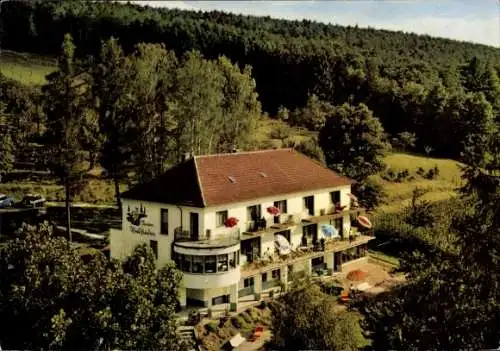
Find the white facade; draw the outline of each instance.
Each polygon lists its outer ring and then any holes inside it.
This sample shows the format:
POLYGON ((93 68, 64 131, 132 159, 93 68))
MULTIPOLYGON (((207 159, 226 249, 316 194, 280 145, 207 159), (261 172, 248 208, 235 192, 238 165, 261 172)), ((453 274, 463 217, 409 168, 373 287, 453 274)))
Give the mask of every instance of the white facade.
MULTIPOLYGON (((199 208, 180 206, 127 199, 123 199, 123 207, 122 230, 111 230, 110 241, 110 253, 113 258, 122 259, 129 255, 137 245, 144 243, 153 247, 157 252, 157 262, 160 267, 177 257, 180 261, 185 257, 206 256, 226 259, 221 265, 217 260, 218 268, 216 272, 205 273, 206 267, 200 271, 194 268, 194 260, 187 262, 189 273, 185 272, 180 291, 181 306, 185 306, 188 300, 199 300, 210 307, 213 297, 228 296, 231 303, 238 303, 238 290, 245 289, 244 277, 241 273, 241 267, 245 262, 246 257, 240 253, 240 240, 232 241, 223 239, 232 235, 235 230, 239 230, 241 240, 254 238, 251 234, 246 234, 250 219, 247 210, 249 206, 260 205, 260 217, 264 217, 270 228, 275 218, 265 210, 277 201, 286 200, 286 214, 282 217, 294 216, 294 225, 286 229, 290 231, 290 242, 293 249, 301 246, 303 227, 308 224, 301 221, 309 217, 329 214, 334 206, 332 199, 332 192, 340 192, 340 205, 350 209, 350 185, 313 191, 263 198, 215 207, 199 208), (175 241, 175 231, 192 232, 192 214, 197 214, 199 240, 208 239, 198 243, 191 241, 175 241), (227 218, 234 217, 238 219, 237 228, 230 229, 217 225, 217 214, 222 211, 227 211, 227 218), (304 204, 304 197, 314 197, 314 213, 309 213, 304 204), (168 225, 163 225, 166 229, 162 234, 162 211, 168 210, 168 225), (142 219, 135 221, 138 213, 142 219)), ((273 253, 275 249, 274 238, 275 230, 260 234, 260 254, 273 253)), ((350 229, 349 213, 345 213, 343 223, 343 236, 348 236, 350 229)), ((297 269, 311 270, 310 260, 294 264, 297 269)), ((325 255, 328 266, 333 266, 333 257, 325 255)), ((280 279, 286 281, 286 270, 281 269, 280 279)), ((315 226, 319 238, 320 236, 320 222, 315 226)), ((256 281, 255 285, 264 284, 256 281)), ((262 290, 258 286, 255 290, 262 290)))

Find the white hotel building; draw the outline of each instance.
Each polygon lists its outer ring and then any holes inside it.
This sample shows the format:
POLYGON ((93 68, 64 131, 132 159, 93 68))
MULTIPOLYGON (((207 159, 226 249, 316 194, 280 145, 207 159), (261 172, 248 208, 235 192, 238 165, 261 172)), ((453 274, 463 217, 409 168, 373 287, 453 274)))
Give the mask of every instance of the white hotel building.
POLYGON ((350 227, 364 210, 352 204, 350 195, 352 180, 338 175, 318 162, 290 149, 280 149, 193 157, 170 169, 165 174, 149 183, 135 187, 123 194, 123 230, 112 230, 110 238, 111 257, 121 259, 130 254, 136 245, 146 242, 153 249, 159 266, 173 260, 183 273, 179 299, 181 306, 212 306, 229 303, 233 311, 241 297, 260 299, 261 294, 277 286, 286 285, 292 278, 307 274, 320 274, 331 275, 342 270, 344 265, 355 260, 364 259, 367 251, 367 242, 372 239, 370 231, 350 227), (288 242, 291 247, 279 246, 280 242, 288 242))

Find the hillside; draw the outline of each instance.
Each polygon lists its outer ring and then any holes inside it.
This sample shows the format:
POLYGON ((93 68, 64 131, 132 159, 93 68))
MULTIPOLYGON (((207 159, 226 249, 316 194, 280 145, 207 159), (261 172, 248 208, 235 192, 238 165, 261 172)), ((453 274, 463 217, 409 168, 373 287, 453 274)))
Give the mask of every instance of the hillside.
POLYGON ((46 83, 45 77, 56 69, 55 62, 54 60, 50 60, 44 57, 30 54, 22 54, 10 51, 3 50, 0 54, 0 72, 7 78, 15 80, 27 85, 33 85, 38 86, 46 83))
MULTIPOLYGON (((142 7, 135 5, 103 2, 63 1, 59 2, 8 2, 3 5, 1 16, 3 27, 2 47, 14 51, 53 55, 58 54, 64 33, 71 33, 75 43, 77 56, 83 58, 100 53, 101 42, 112 36, 117 38, 126 53, 131 53, 138 42, 161 43, 181 59, 186 52, 197 50, 208 60, 224 55, 241 68, 249 64, 262 108, 271 116, 275 116, 281 106, 293 111, 306 105, 309 96, 313 94, 333 105, 352 104, 365 104, 382 123, 387 133, 393 138, 404 132, 416 134, 415 152, 422 153, 430 146, 432 156, 458 158, 461 150, 456 147, 462 142, 473 105, 488 111, 487 103, 496 111, 500 105, 500 82, 498 77, 500 57, 500 48, 400 32, 329 25, 307 21, 291 21, 229 14, 220 12, 196 12, 142 7), (486 101, 471 94, 484 93, 486 101), (453 115, 465 116, 458 122, 453 115)), ((2 69, 12 76, 28 81, 32 78, 23 76, 25 66, 8 66, 2 69)))
POLYGON ((466 62, 474 56, 498 64, 500 57, 500 50, 487 46, 398 32, 329 25, 307 21, 292 21, 228 14, 220 12, 196 12, 142 7, 135 5, 65 1, 59 2, 8 2, 3 5, 2 18, 4 32, 2 46, 10 50, 54 55, 58 53, 63 36, 67 31, 73 35, 78 53, 82 55, 98 53, 101 41, 111 36, 118 37, 122 46, 129 53, 138 42, 161 42, 178 54, 197 49, 209 58, 225 55, 241 65, 250 64, 258 84, 258 90, 265 110, 273 114, 280 105, 292 108, 304 104, 308 93, 313 91, 317 83, 314 77, 325 61, 342 63, 363 71, 376 69, 381 76, 402 83, 409 80, 427 85, 441 80, 446 87, 454 88, 453 71, 458 65, 466 62))
POLYGON ((445 200, 457 195, 456 189, 462 184, 460 165, 458 162, 448 159, 432 158, 402 153, 393 153, 385 158, 385 162, 387 169, 384 173, 374 176, 374 179, 380 182, 387 195, 386 203, 376 210, 380 213, 398 212, 403 207, 409 204, 412 196, 412 190, 418 187, 427 191, 422 199, 434 202, 436 201, 445 200), (410 175, 402 181, 393 181, 385 179, 388 171, 392 171, 396 174, 407 169, 410 175), (421 168, 426 172, 436 167, 440 173, 433 179, 426 179, 418 174, 418 169, 421 168))

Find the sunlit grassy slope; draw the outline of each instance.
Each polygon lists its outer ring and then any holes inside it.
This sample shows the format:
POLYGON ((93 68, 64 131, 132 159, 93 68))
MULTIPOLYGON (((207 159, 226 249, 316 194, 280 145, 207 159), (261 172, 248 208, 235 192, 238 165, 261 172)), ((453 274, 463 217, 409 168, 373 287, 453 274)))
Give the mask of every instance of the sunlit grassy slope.
POLYGON ((386 166, 396 172, 408 169, 410 176, 414 176, 415 180, 405 180, 399 183, 385 180, 379 175, 373 177, 382 184, 388 196, 386 200, 387 204, 380 207, 379 211, 388 212, 398 211, 402 207, 407 205, 411 199, 413 188, 418 187, 428 191, 423 198, 430 201, 434 201, 443 200, 457 195, 456 190, 461 184, 461 177, 460 164, 454 160, 433 158, 422 156, 411 155, 402 153, 393 153, 385 158, 386 166), (439 172, 439 176, 435 179, 429 180, 419 176, 416 173, 418 168, 420 167, 427 171, 437 165, 439 172))
POLYGON ((0 55, 0 72, 9 78, 17 80, 25 84, 32 85, 43 85, 46 81, 45 76, 55 70, 55 60, 26 54, 16 53, 8 51, 2 51, 0 55))

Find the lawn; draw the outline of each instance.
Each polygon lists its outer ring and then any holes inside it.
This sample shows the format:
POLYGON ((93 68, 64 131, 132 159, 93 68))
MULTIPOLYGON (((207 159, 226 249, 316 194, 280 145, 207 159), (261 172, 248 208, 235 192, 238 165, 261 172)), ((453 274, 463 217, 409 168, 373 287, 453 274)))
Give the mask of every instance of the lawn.
POLYGON ((377 212, 396 212, 409 203, 411 199, 413 188, 418 187, 426 190, 428 192, 422 198, 429 201, 435 201, 444 200, 457 195, 456 189, 462 184, 460 166, 458 162, 448 159, 443 159, 400 153, 394 153, 386 157, 385 162, 388 168, 393 170, 396 173, 407 169, 409 173, 410 177, 400 182, 389 181, 382 179, 381 175, 374 176, 374 180, 379 181, 387 194, 386 204, 377 209, 377 212), (419 167, 427 171, 436 166, 439 170, 439 175, 434 179, 426 179, 416 174, 419 167), (413 175, 414 179, 410 180, 413 175))
POLYGON ((317 133, 308 131, 307 129, 298 127, 291 127, 286 123, 282 121, 265 117, 263 117, 258 120, 256 129, 253 140, 255 144, 261 147, 264 146, 267 148, 272 147, 282 147, 282 140, 275 137, 280 131, 286 139, 298 142, 305 140, 316 135, 317 133))
POLYGON ((7 51, 2 51, 0 55, 0 72, 8 78, 17 80, 24 84, 31 85, 42 85, 46 82, 45 78, 47 74, 52 73, 55 69, 55 60, 28 54, 18 53, 7 51))

